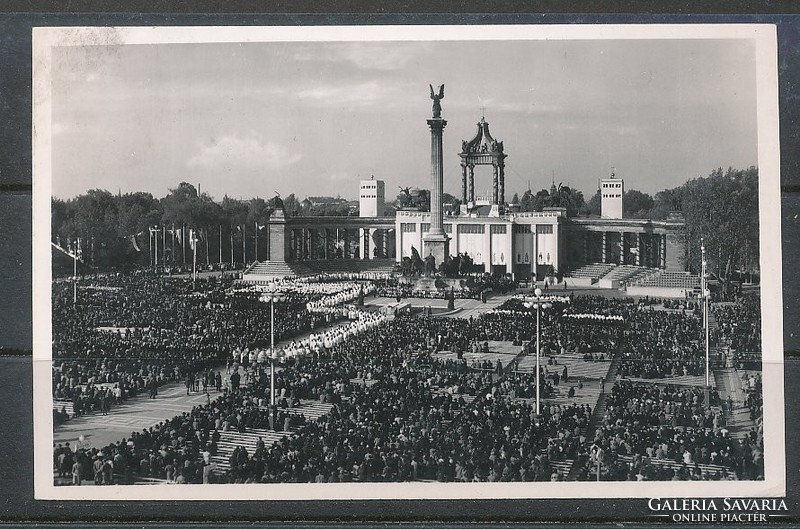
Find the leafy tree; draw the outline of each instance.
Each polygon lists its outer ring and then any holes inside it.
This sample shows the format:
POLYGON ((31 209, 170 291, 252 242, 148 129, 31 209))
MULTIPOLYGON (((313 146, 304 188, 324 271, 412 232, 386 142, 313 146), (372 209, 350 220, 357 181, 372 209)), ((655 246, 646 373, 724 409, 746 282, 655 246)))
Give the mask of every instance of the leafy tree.
POLYGON ((643 193, 637 190, 631 189, 623 192, 623 213, 624 217, 629 218, 641 219, 650 218, 650 213, 653 208, 655 203, 653 199, 649 194, 643 193))
POLYGON ((686 223, 689 248, 689 268, 697 273, 700 269, 700 251, 701 237, 705 246, 709 272, 718 276, 726 288, 733 273, 747 265, 757 267, 759 251, 758 171, 754 166, 743 171, 730 168, 725 172, 719 167, 707 177, 694 179, 680 187, 681 207, 686 223))
POLYGON ((599 189, 585 205, 583 212, 588 215, 597 216, 601 216, 601 194, 600 190, 599 189))
POLYGON ((285 214, 288 216, 297 216, 302 214, 303 209, 301 203, 297 199, 294 193, 288 195, 285 199, 283 199, 285 214))
POLYGON ((452 204, 452 211, 456 212, 460 211, 461 201, 460 199, 451 194, 444 192, 442 195, 442 204, 452 204))
POLYGON ((568 216, 575 216, 584 208, 585 204, 582 192, 560 184, 558 187, 554 186, 551 190, 541 189, 534 196, 530 190, 526 190, 519 202, 521 211, 540 211, 546 207, 562 207, 566 209, 568 216))

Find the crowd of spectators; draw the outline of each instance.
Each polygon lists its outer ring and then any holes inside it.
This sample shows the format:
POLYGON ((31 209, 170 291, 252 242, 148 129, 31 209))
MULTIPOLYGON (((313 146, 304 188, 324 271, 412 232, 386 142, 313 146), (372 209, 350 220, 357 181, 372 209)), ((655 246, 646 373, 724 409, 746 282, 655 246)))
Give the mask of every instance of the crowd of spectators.
MULTIPOLYGON (((276 339, 284 340, 324 325, 324 329, 284 346, 286 354, 277 361, 272 389, 265 349, 269 335, 269 304, 258 301, 259 291, 233 291, 225 280, 166 280, 144 273, 96 277, 83 282, 77 306, 72 305, 68 284, 54 284, 54 397, 72 401, 75 412, 107 411, 107 404, 182 378, 212 382, 221 396, 178 416, 102 448, 54 447, 54 468, 61 479, 109 484, 154 479, 180 483, 321 482, 430 480, 447 482, 564 480, 553 463, 595 454, 586 467, 599 462, 604 479, 720 479, 699 465, 717 465, 733 470, 739 479, 763 478, 763 437, 760 426, 741 440, 730 437, 719 396, 712 390, 708 407, 703 389, 630 382, 625 377, 657 378, 701 372, 700 319, 695 311, 657 309, 652 303, 595 296, 570 296, 541 311, 541 345, 546 357, 572 353, 592 358, 621 356, 623 361, 592 440, 584 437, 594 412, 589 405, 545 403, 537 416, 532 400, 540 383, 545 398, 554 390, 541 374, 518 372, 487 360, 469 363, 459 355, 442 359, 436 352, 480 352, 494 339, 522 346, 536 335, 536 314, 519 299, 508 300, 498 310, 470 319, 371 313, 349 304, 357 284, 316 282, 283 289, 287 298, 275 312, 276 339), (228 458, 230 469, 216 474, 212 460, 225 431, 266 430, 294 432, 269 446, 261 440, 253 453, 240 446, 228 458), (220 384, 210 365, 229 358, 229 373, 246 368, 246 384, 220 384), (305 399, 332 404, 331 412, 314 421, 307 420, 298 404, 305 399), (575 314, 597 314, 608 318, 575 318, 575 314), (278 406, 270 406, 270 393, 276 391, 278 406), (310 312, 309 303, 326 311, 310 312)), ((747 309, 720 312, 722 336, 745 343, 748 334, 735 329, 736 317, 749 318, 747 309)), ((761 378, 744 378, 752 417, 758 422, 761 412, 761 378)))
MULTIPOLYGON (((61 281, 53 284, 53 393, 58 400, 72 401, 73 413, 83 413, 101 409, 106 391, 98 391, 99 383, 106 390, 111 389, 112 403, 202 371, 227 357, 237 348, 267 344, 270 336, 270 306, 258 300, 257 293, 231 292, 232 280, 218 278, 200 279, 194 285, 190 279, 180 278, 165 279, 144 271, 99 275, 83 278, 79 282, 77 303, 73 304, 71 283, 61 281)), ((275 314, 275 335, 277 340, 284 340, 342 318, 339 314, 311 314, 306 307, 310 296, 297 292, 287 292, 285 301, 277 303, 275 314)), ((58 420, 64 420, 66 414, 56 409, 58 420)))
POLYGON ((739 296, 737 303, 712 305, 712 312, 719 326, 711 332, 711 343, 727 347, 738 352, 761 352, 761 320, 760 297, 752 295, 739 296))
MULTIPOLYGON (((620 381, 613 388, 607 402, 607 410, 596 430, 593 447, 600 449, 601 472, 606 480, 643 480, 720 479, 726 477, 718 466, 732 470, 739 479, 763 479, 763 437, 756 434, 738 439, 731 436, 721 409, 719 396, 714 390, 709 394, 710 406, 706 406, 703 388, 693 387, 660 386, 620 381)), ((590 473, 597 464, 597 453, 587 464, 590 473)))

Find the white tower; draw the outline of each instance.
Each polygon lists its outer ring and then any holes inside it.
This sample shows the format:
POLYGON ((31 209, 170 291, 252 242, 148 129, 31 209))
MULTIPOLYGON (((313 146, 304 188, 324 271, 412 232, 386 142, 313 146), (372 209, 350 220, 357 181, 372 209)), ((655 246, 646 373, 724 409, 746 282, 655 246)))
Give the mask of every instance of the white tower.
POLYGON ((385 185, 383 180, 375 180, 374 176, 369 180, 360 180, 359 208, 359 217, 381 217, 385 215, 385 185))
POLYGON ((623 205, 624 181, 615 177, 615 173, 612 171, 610 178, 600 179, 601 206, 601 218, 618 219, 623 218, 623 205))

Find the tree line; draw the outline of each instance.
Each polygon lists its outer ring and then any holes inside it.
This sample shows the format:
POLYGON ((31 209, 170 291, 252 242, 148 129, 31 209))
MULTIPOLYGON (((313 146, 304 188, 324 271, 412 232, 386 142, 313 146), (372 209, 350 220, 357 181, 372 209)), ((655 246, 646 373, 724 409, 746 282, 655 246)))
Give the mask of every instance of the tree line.
MULTIPOLYGON (((95 189, 69 200, 52 199, 52 242, 69 252, 79 253, 83 262, 94 267, 108 269, 151 264, 191 264, 193 256, 191 238, 197 239, 197 263, 245 263, 266 258, 268 247, 268 219, 273 210, 273 201, 260 198, 241 200, 225 196, 219 203, 206 193, 199 193, 193 185, 183 182, 160 200, 149 193, 139 192, 115 195, 105 190, 95 189)), ((661 191, 654 196, 632 189, 623 194, 624 218, 663 220, 679 211, 685 219, 687 242, 686 268, 699 273, 701 238, 706 249, 706 260, 713 275, 726 282, 741 272, 758 272, 759 253, 758 169, 751 167, 747 169, 716 169, 706 177, 695 178, 678 187, 661 191)), ((526 191, 520 198, 516 193, 510 203, 523 211, 540 211, 545 207, 564 207, 569 216, 600 214, 600 192, 585 202, 582 192, 563 185, 553 185, 550 190, 526 191)), ((322 197, 300 201, 292 194, 282 199, 286 215, 358 215, 357 205, 338 198, 322 197)), ((428 194, 421 194, 417 208, 429 211, 428 194)), ((400 205, 399 195, 394 204, 387 204, 387 215, 391 216, 400 205)), ((445 194, 444 201, 457 209, 458 198, 445 194)))
MULTIPOLYGON (((197 263, 235 262, 240 263, 255 260, 257 250, 261 259, 265 256, 268 234, 265 228, 272 209, 271 202, 260 198, 240 200, 225 196, 219 203, 206 193, 199 193, 192 184, 183 182, 160 200, 150 193, 138 192, 115 195, 105 190, 95 189, 69 200, 52 199, 52 242, 72 254, 77 254, 86 265, 102 269, 112 269, 151 264, 183 265, 192 263, 193 244, 197 245, 197 263)), ((299 209, 299 204, 293 195, 283 200, 287 208, 299 209)))

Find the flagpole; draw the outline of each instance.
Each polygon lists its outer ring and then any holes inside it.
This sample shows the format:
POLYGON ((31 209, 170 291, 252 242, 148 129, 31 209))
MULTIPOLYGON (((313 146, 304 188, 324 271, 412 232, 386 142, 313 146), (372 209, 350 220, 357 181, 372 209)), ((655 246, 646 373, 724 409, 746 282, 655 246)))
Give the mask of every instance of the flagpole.
POLYGON ((206 261, 207 267, 210 266, 209 244, 209 238, 207 230, 207 228, 204 228, 206 247, 206 261))
POLYGON ((149 225, 148 227, 148 231, 149 237, 148 241, 149 257, 149 266, 153 266, 153 234, 152 229, 149 225))
POLYGON ((75 251, 73 257, 73 304, 77 306, 77 279, 78 281, 77 274, 77 241, 75 251))
POLYGON ((193 288, 195 287, 197 276, 196 264, 197 244, 197 239, 193 229, 190 235, 193 251, 193 288))
POLYGON ((246 266, 246 223, 243 223, 242 227, 243 253, 243 267, 246 266))
POLYGON ((220 223, 219 228, 219 261, 220 265, 221 265, 223 261, 222 250, 222 226, 220 223))
POLYGON ((232 226, 231 225, 230 238, 231 258, 231 265, 233 268, 234 264, 234 242, 232 226))
POLYGON ((257 263, 258 259, 258 221, 254 221, 255 227, 255 260, 257 263))
POLYGON ((186 228, 185 224, 182 224, 181 233, 181 239, 182 259, 182 263, 185 267, 186 263, 186 254, 185 250, 186 228))

